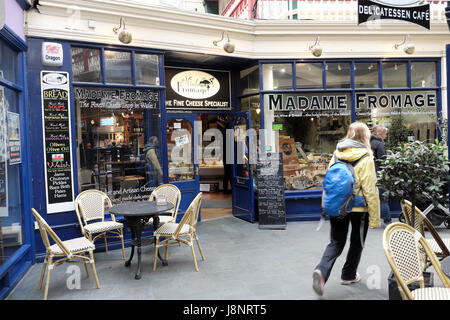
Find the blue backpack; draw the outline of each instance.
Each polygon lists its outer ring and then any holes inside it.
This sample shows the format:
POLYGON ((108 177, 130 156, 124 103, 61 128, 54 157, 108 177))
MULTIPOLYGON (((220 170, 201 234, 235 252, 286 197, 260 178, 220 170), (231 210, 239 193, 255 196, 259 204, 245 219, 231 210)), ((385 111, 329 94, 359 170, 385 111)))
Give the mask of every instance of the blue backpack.
POLYGON ((364 207, 366 204, 364 197, 359 195, 360 189, 356 195, 353 195, 355 181, 354 174, 354 168, 358 162, 367 155, 367 153, 352 163, 337 159, 334 154, 335 161, 326 172, 323 183, 322 206, 322 212, 327 215, 337 217, 342 217, 346 215, 351 211, 353 207, 364 207))

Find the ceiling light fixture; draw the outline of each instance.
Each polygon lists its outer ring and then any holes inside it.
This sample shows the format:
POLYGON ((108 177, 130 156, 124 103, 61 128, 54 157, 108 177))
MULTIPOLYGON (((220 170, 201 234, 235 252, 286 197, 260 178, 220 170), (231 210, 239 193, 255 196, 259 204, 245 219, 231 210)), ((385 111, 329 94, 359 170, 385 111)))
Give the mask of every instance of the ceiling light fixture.
POLYGON ((220 40, 214 40, 213 43, 216 47, 217 46, 219 45, 217 44, 223 40, 224 40, 224 34, 226 34, 227 38, 227 40, 224 45, 223 48, 224 51, 228 53, 233 53, 235 50, 235 46, 232 42, 231 44, 229 37, 228 32, 224 31, 222 33, 222 36, 220 40))
POLYGON ((319 43, 320 37, 318 36, 315 43, 309 47, 309 49, 314 56, 317 57, 321 56, 322 52, 322 48, 319 43))
POLYGON ((125 44, 129 44, 132 40, 132 36, 131 32, 128 31, 125 26, 125 22, 122 16, 120 19, 120 24, 119 28, 115 27, 113 30, 115 34, 118 34, 118 40, 125 44), (122 24, 123 22, 123 26, 122 28, 122 24))
POLYGON ((405 53, 409 54, 413 54, 415 50, 415 45, 409 41, 410 39, 410 34, 406 35, 404 39, 401 43, 397 44, 394 45, 394 46, 396 50, 402 45, 404 45, 403 50, 405 53))

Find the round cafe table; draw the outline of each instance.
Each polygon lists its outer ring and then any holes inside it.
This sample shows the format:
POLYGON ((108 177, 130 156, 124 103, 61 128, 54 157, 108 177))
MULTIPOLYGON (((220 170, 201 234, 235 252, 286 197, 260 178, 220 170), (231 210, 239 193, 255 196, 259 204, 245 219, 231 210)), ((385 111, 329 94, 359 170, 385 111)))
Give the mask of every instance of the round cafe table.
MULTIPOLYGON (((173 209, 173 204, 169 203, 165 205, 156 205, 156 201, 137 201, 135 202, 128 202, 112 206, 108 211, 113 214, 124 216, 130 229, 132 239, 131 244, 132 246, 130 258, 125 262, 125 266, 129 267, 133 258, 135 246, 137 246, 138 260, 138 264, 135 279, 141 279, 141 247, 143 242, 141 237, 144 228, 149 219, 153 217, 153 224, 155 231, 159 225, 159 213, 173 209)), ((167 262, 163 260, 158 251, 158 258, 162 261, 163 265, 167 265, 167 262)), ((153 238, 151 242, 155 242, 153 238)))

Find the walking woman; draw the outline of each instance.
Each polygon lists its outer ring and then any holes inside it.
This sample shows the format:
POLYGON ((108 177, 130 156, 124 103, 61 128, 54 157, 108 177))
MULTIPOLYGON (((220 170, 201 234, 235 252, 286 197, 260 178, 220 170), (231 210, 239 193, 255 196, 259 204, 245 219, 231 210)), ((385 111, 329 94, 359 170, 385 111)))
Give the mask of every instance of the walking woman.
MULTIPOLYGON (((341 273, 341 284, 346 285, 358 282, 360 281, 360 276, 357 271, 369 225, 374 228, 379 227, 380 223, 380 207, 378 191, 376 185, 376 178, 375 167, 370 142, 370 138, 371 134, 369 129, 365 124, 358 122, 354 122, 349 127, 346 137, 337 144, 335 156, 342 161, 353 162, 361 158, 354 168, 355 174, 355 181, 354 193, 357 194, 359 189, 365 200, 365 207, 354 207, 350 213, 343 217, 330 217, 330 242, 326 248, 320 262, 316 267, 313 273, 313 288, 318 295, 322 296, 324 292, 324 287, 329 277, 334 264, 344 249, 350 224, 352 228, 351 230, 350 243, 345 263, 341 273), (368 156, 363 157, 367 152, 368 156)), ((335 161, 333 156, 330 165, 335 161)))

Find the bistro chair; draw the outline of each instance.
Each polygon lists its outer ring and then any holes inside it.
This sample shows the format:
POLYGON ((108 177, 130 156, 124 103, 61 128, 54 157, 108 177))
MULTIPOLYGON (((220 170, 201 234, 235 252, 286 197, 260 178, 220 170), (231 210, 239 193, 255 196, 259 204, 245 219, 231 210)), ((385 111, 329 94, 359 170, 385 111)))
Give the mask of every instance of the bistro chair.
POLYGON ((196 241, 203 260, 205 260, 204 255, 202 250, 195 230, 196 222, 200 210, 202 193, 199 193, 190 204, 183 217, 179 223, 166 223, 160 226, 154 233, 156 240, 154 265, 153 270, 156 271, 158 251, 160 247, 165 247, 165 257, 167 260, 168 252, 168 246, 170 245, 183 243, 191 247, 195 268, 197 272, 199 270, 195 254, 193 239, 197 240, 196 241), (160 241, 161 237, 165 240, 160 241))
POLYGON ((64 241, 61 240, 47 223, 33 207, 32 212, 37 222, 46 251, 46 255, 44 260, 44 264, 42 270, 38 289, 41 289, 44 277, 45 270, 47 270, 47 275, 44 293, 44 300, 47 300, 50 277, 51 270, 56 266, 58 266, 66 262, 75 263, 84 263, 87 275, 89 278, 89 273, 87 263, 91 263, 97 287, 100 288, 99 282, 96 271, 93 252, 95 250, 95 246, 93 242, 85 237, 81 237, 64 241), (55 244, 51 245, 48 235, 52 238, 55 244), (90 253, 88 258, 85 253, 90 253))
POLYGON ((110 208, 112 205, 110 198, 103 192, 95 189, 90 189, 80 193, 75 200, 75 209, 80 226, 82 234, 92 241, 95 242, 98 238, 103 237, 105 244, 105 251, 108 252, 107 238, 120 238, 121 242, 123 259, 126 260, 125 253, 123 235, 123 224, 115 220, 114 214, 110 214, 112 221, 105 221, 104 217, 105 207, 105 201, 110 208))
MULTIPOLYGON (((166 198, 166 201, 174 205, 174 208, 166 212, 171 215, 159 215, 159 225, 171 222, 176 222, 177 215, 179 206, 181 201, 181 193, 179 189, 175 185, 171 184, 164 184, 155 188, 152 192, 148 200, 149 201, 154 201, 158 196, 162 196, 166 198)), ((146 225, 149 226, 153 226, 153 218, 150 218, 146 225)))
POLYGON ((441 238, 439 234, 427 217, 426 217, 418 207, 415 207, 415 219, 414 226, 412 226, 412 203, 407 200, 402 200, 401 203, 402 211, 405 218, 407 224, 411 226, 416 230, 425 238, 425 226, 430 232, 433 238, 427 238, 426 240, 432 249, 439 259, 442 259, 450 255, 450 238, 441 238))
POLYGON ((406 224, 398 222, 389 225, 384 231, 383 236, 383 249, 389 264, 397 281, 398 288, 403 300, 450 300, 450 280, 442 271, 440 262, 430 246, 423 236, 417 230, 406 224), (423 266, 423 262, 421 248, 429 258, 432 265, 443 283, 444 287, 424 287, 423 266), (419 282, 420 288, 411 291, 407 286, 414 282, 419 282))

